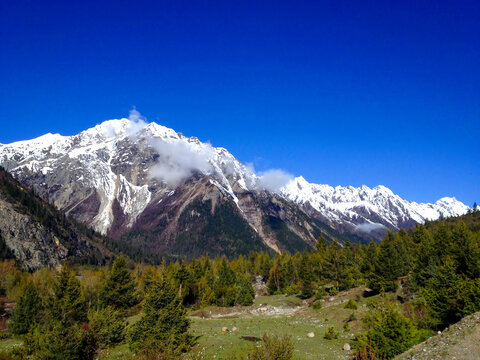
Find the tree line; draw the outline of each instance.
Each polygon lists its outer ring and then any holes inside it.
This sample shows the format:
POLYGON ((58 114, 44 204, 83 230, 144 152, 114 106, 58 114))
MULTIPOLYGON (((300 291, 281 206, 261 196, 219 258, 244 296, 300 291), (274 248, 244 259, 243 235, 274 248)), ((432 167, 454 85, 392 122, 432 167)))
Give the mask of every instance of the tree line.
POLYGON ((16 300, 16 307, 7 327, 11 334, 22 337, 23 342, 10 356, 22 359, 93 359, 100 349, 126 343, 135 357, 147 359, 173 359, 190 350, 197 340, 189 332, 188 311, 210 306, 247 306, 252 304, 255 296, 254 283, 263 284, 269 294, 286 294, 306 299, 314 306, 326 295, 335 296, 338 292, 365 285, 375 293, 395 295, 394 302, 386 302, 382 308, 373 309, 365 320, 367 332, 357 337, 356 354, 357 359, 392 358, 435 331, 440 330, 467 315, 480 310, 480 211, 474 211, 460 218, 429 222, 408 231, 388 232, 382 242, 369 244, 329 243, 321 236, 313 250, 294 254, 284 253, 273 256, 266 252, 254 252, 229 260, 224 256, 211 259, 207 256, 187 261, 164 261, 158 266, 139 264, 119 255, 110 266, 64 266, 61 270, 42 269, 34 273, 23 272, 14 267, 14 260, 4 260, 0 267, 0 287, 9 299, 16 300), (398 309, 395 302, 405 305, 398 309))

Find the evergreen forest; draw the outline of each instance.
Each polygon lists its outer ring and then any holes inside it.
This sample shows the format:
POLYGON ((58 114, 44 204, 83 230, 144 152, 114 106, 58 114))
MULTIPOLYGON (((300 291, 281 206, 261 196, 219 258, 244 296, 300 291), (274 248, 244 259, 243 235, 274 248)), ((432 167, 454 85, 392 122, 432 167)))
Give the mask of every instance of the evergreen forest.
MULTIPOLYGON (((323 307, 328 299, 353 288, 364 288, 362 297, 376 297, 381 300, 371 305, 362 320, 362 330, 352 341, 351 357, 358 359, 390 359, 468 315, 480 310, 480 211, 476 208, 464 216, 433 221, 406 231, 388 232, 381 243, 372 242, 367 245, 348 242, 343 246, 319 237, 313 250, 291 254, 287 252, 276 255, 263 251, 231 259, 224 256, 196 258, 190 261, 165 260, 158 266, 142 263, 122 255, 118 256, 107 265, 67 264, 57 269, 44 268, 34 272, 21 271, 16 265, 10 254, 4 251, 0 269, 0 287, 2 292, 0 334, 4 341, 16 341, 17 346, 2 351, 0 359, 97 359, 111 349, 122 347, 130 359, 208 359, 196 350, 201 338, 191 332, 192 313, 212 308, 247 307, 252 305, 260 286, 267 296, 284 295, 302 302, 313 309, 323 307)), ((294 359, 295 340, 287 336, 280 337, 265 333, 247 353, 240 355, 237 359, 294 359)), ((357 302, 351 298, 344 307, 353 313, 357 308, 357 302)), ((334 339, 338 334, 332 327, 324 335, 325 339, 334 339)))

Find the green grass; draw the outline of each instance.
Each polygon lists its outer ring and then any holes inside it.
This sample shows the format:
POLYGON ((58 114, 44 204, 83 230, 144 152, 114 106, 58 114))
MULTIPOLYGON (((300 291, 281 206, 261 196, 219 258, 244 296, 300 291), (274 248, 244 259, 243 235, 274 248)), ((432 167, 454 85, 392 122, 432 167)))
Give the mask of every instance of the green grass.
MULTIPOLYGON (((294 308, 302 305, 302 301, 294 296, 277 295, 273 296, 263 296, 256 298, 253 306, 249 307, 223 308, 212 307, 202 310, 207 314, 227 316, 222 318, 207 318, 191 317, 191 333, 198 337, 198 343, 192 351, 192 355, 199 354, 198 359, 232 360, 244 356, 256 343, 244 340, 240 336, 252 336, 260 338, 265 334, 282 336, 286 334, 291 335, 295 349, 295 359, 299 360, 320 359, 350 359, 350 354, 342 349, 345 343, 353 344, 352 335, 364 331, 361 321, 355 321, 348 323, 351 329, 348 333, 343 330, 344 325, 352 312, 360 320, 368 309, 363 304, 380 301, 377 297, 358 300, 359 310, 344 309, 345 302, 350 298, 355 298, 356 292, 342 297, 336 296, 333 302, 325 301, 321 309, 316 310, 310 307, 304 306, 293 315, 252 315, 247 312, 264 304, 281 308, 294 308), (329 327, 334 327, 335 331, 339 333, 339 339, 327 340, 322 337, 329 327), (238 328, 238 332, 222 332, 222 327, 226 327, 231 330, 234 326, 238 328), (308 332, 314 332, 314 338, 307 338, 308 332)), ((131 360, 133 356, 125 343, 114 348, 101 351, 98 356, 98 360, 131 360)), ((0 350, 8 351, 22 342, 17 339, 0 340, 0 350)), ((127 318, 130 325, 140 319, 141 313, 127 318)))
POLYGON ((8 352, 12 350, 15 347, 20 345, 22 341, 20 339, 12 338, 8 338, 10 339, 1 340, 0 343, 0 352, 3 351, 8 352))
MULTIPOLYGON (((231 359, 245 354, 255 344, 249 341, 243 340, 240 336, 252 336, 261 338, 264 333, 281 336, 285 334, 291 335, 295 348, 296 359, 303 360, 315 358, 328 359, 349 359, 350 355, 342 349, 344 344, 353 342, 352 333, 363 331, 361 323, 357 321, 350 323, 351 331, 345 332, 342 328, 352 312, 359 320, 367 309, 361 307, 362 299, 358 310, 344 309, 344 302, 324 303, 325 307, 321 309, 303 308, 293 315, 268 316, 264 315, 259 316, 249 315, 234 316, 223 318, 192 318, 191 332, 195 335, 200 336, 196 351, 206 355, 205 358, 210 359, 215 355, 215 359, 231 359), (323 339, 324 332, 332 325, 339 334, 339 338, 332 340, 323 339), (231 330, 234 326, 238 328, 239 332, 222 332, 222 327, 226 327, 231 330), (308 332, 314 332, 315 338, 307 338, 308 332)), ((277 295, 279 296, 258 297, 255 302, 255 306, 266 304, 279 307, 290 307, 301 304, 301 300, 293 296, 277 295)), ((214 315, 215 308, 211 308, 214 315)))
POLYGON ((254 306, 259 306, 265 304, 274 306, 279 307, 290 307, 299 306, 302 304, 302 300, 295 296, 289 295, 291 296, 285 295, 275 295, 273 296, 260 296, 256 298, 254 302, 254 306))
POLYGON ((131 359, 134 357, 133 356, 130 352, 127 344, 122 344, 120 345, 115 347, 111 349, 106 349, 102 350, 97 358, 99 360, 124 360, 131 359))

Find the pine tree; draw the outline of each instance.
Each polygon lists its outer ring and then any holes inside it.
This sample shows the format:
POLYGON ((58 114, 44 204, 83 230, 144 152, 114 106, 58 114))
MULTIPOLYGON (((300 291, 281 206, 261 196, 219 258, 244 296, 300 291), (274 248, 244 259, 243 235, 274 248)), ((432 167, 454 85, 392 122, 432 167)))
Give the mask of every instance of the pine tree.
POLYGON ((215 296, 217 300, 217 304, 220 306, 233 306, 235 302, 237 296, 236 279, 234 271, 231 268, 226 258, 223 258, 218 272, 218 276, 215 283, 215 296))
POLYGON ((304 298, 304 299, 312 297, 314 294, 314 289, 313 284, 314 276, 312 267, 309 258, 309 254, 305 252, 302 256, 302 260, 300 264, 299 274, 301 294, 300 297, 304 298))
POLYGON ((65 324, 72 324, 86 322, 87 320, 87 305, 82 292, 80 283, 73 272, 66 267, 63 267, 54 288, 53 304, 51 306, 51 311, 54 319, 65 324))
POLYGON ((367 333, 358 337, 358 342, 356 348, 356 359, 392 359, 397 355, 405 351, 418 342, 422 340, 421 335, 411 320, 395 311, 393 305, 376 312, 372 317, 365 319, 370 328, 367 333))
POLYGON ((398 286, 397 282, 398 278, 407 274, 409 269, 410 263, 407 251, 404 245, 396 236, 393 232, 388 232, 384 239, 380 245, 380 249, 378 257, 375 263, 374 273, 369 280, 369 286, 372 290, 379 291, 392 291, 396 290, 398 286))
POLYGON ((26 334, 30 329, 38 323, 38 317, 42 309, 42 305, 41 300, 32 281, 28 281, 23 290, 16 305, 15 310, 8 324, 9 330, 16 335, 26 334))
POLYGON ((242 275, 244 276, 240 276, 239 283, 239 292, 236 300, 236 304, 247 306, 252 305, 255 296, 255 292, 253 288, 251 279, 249 275, 247 274, 242 275))
POLYGON ((125 336, 125 326, 124 319, 120 311, 114 309, 114 308, 110 306, 95 312, 93 312, 89 315, 90 319, 90 325, 101 347, 110 347, 122 342, 125 336))
POLYGON ((135 353, 147 357, 162 359, 175 359, 183 352, 187 351, 194 343, 194 338, 188 333, 189 325, 189 321, 186 316, 186 310, 182 303, 180 295, 175 293, 173 286, 164 280, 154 283, 144 302, 144 314, 142 318, 132 326, 129 336, 129 345, 131 350, 135 353))
POLYGON ((125 258, 121 255, 115 259, 110 272, 100 292, 99 298, 100 303, 103 307, 112 306, 116 309, 127 309, 137 304, 139 299, 136 289, 136 284, 131 272, 127 267, 125 258))

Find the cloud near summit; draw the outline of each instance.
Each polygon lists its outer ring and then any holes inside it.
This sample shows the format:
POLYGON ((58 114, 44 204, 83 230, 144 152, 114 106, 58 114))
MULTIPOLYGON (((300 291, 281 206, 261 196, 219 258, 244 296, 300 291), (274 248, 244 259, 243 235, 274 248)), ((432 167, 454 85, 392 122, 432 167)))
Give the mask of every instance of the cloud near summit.
MULTIPOLYGON (((211 174, 214 170, 212 163, 216 157, 215 147, 208 143, 204 143, 199 147, 191 145, 181 139, 164 139, 152 137, 147 138, 148 143, 159 155, 157 162, 150 170, 149 177, 161 179, 170 186, 175 187, 185 180, 192 176, 196 171, 205 174, 211 174)), ((267 190, 273 192, 279 192, 281 188, 294 179, 293 175, 281 169, 270 169, 262 172, 256 173, 252 164, 247 164, 247 173, 256 180, 251 186, 258 190, 267 190)), ((134 107, 129 114, 130 123, 126 134, 131 138, 136 137, 148 124, 147 119, 134 107)), ((233 165, 228 163, 223 164, 226 166, 226 175, 230 175, 233 170, 233 165)))

